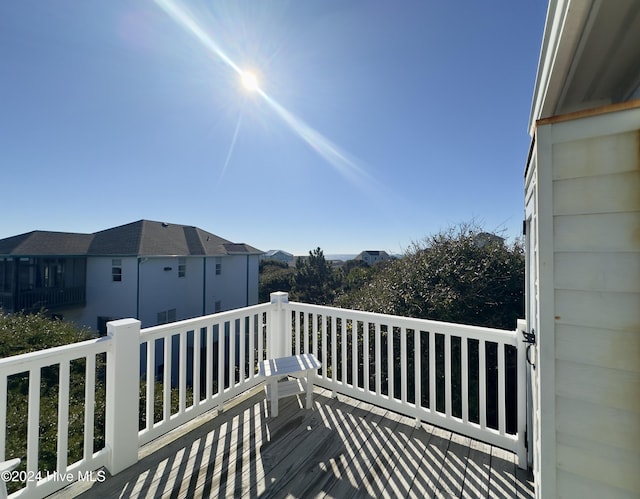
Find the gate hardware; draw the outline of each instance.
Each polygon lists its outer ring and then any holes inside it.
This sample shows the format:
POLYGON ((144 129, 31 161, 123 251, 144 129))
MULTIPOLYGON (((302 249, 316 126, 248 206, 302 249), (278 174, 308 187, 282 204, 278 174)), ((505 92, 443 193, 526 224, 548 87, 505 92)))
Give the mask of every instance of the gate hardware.
POLYGON ((531 332, 522 331, 522 332, 524 338, 524 342, 527 343, 531 344, 535 344, 536 342, 535 330, 533 329, 532 328, 531 332))
POLYGON ((532 346, 536 344, 535 330, 532 327, 531 332, 527 332, 523 330, 522 331, 523 336, 524 340, 523 341, 528 344, 526 351, 526 359, 529 365, 531 365, 533 369, 535 369, 535 365, 532 361, 530 357, 530 350, 532 346))

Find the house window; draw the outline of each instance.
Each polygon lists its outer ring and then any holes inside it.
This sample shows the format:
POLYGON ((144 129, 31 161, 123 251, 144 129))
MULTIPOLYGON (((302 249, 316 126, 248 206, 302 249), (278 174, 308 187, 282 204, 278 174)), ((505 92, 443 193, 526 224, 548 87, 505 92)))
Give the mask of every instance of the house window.
POLYGON ((215 272, 216 275, 220 275, 221 273, 222 265, 222 261, 221 257, 216 257, 215 272))
POLYGON ((117 282, 123 281, 122 280, 122 263, 121 259, 112 259, 112 281, 117 282))
POLYGON ((221 312, 222 308, 221 301, 219 300, 214 302, 214 313, 217 313, 221 312))
POLYGON ((176 321, 176 308, 165 311, 158 312, 157 317, 157 324, 164 324, 174 322, 176 321))
POLYGON ((179 258, 178 261, 178 277, 185 277, 186 273, 186 258, 179 258))

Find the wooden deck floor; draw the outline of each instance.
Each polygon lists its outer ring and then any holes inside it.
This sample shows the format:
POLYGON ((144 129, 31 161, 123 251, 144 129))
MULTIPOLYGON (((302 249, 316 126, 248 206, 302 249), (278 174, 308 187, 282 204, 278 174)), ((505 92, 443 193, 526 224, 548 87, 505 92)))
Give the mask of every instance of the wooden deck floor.
POLYGON ((496 498, 533 497, 533 486, 526 472, 516 467, 513 454, 424 423, 417 429, 413 420, 389 411, 342 396, 334 400, 326 390, 315 389, 313 410, 303 410, 304 400, 292 397, 280 401, 280 416, 269 418, 263 392, 255 391, 215 418, 205 414, 188 428, 182 428, 142 448, 140 463, 101 483, 76 484, 58 493, 59 497, 280 497, 312 498, 317 497, 443 497, 496 498))

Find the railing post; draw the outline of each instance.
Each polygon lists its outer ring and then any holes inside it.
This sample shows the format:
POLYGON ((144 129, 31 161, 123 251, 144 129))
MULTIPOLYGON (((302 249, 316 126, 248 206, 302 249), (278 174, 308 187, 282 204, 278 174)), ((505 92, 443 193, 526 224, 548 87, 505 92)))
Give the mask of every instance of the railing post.
POLYGON ((268 345, 267 358, 278 358, 291 355, 291 340, 289 328, 287 326, 287 315, 288 293, 284 292, 275 292, 270 294, 271 302, 271 308, 270 312, 267 343, 268 345))
POLYGON ((140 321, 133 319, 122 319, 107 323, 107 335, 113 343, 107 355, 105 443, 109 451, 107 467, 112 476, 134 464, 138 461, 138 449, 140 354, 140 321))
POLYGON ((526 408, 527 394, 527 366, 526 351, 527 345, 522 341, 521 334, 522 331, 527 331, 527 327, 526 320, 518 319, 516 332, 517 354, 517 425, 518 445, 517 449, 518 463, 518 467, 522 469, 527 469, 527 451, 526 446, 527 412, 526 408))

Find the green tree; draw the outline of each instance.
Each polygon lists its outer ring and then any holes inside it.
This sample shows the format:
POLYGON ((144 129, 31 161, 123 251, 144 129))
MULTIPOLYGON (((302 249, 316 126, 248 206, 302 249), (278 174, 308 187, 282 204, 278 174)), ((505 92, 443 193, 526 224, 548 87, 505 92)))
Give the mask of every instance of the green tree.
POLYGON ((375 271, 365 261, 353 259, 345 262, 340 269, 341 274, 342 288, 340 291, 341 295, 346 293, 353 289, 357 289, 367 282, 375 271))
POLYGON ((280 291, 289 292, 291 289, 291 281, 296 272, 295 268, 289 267, 287 263, 269 259, 260 261, 259 268, 259 302, 268 302, 270 298, 270 293, 280 291))
POLYGON ((475 225, 469 224, 448 229, 414 244, 403 257, 379 268, 365 284, 348 292, 336 302, 341 306, 389 314, 500 328, 511 329, 515 327, 516 319, 524 315, 524 251, 521 241, 506 245, 501 238, 483 231, 475 225))
POLYGON ((292 279, 291 298, 295 301, 299 301, 313 304, 324 305, 329 305, 333 303, 333 300, 340 285, 340 279, 336 272, 329 262, 326 261, 322 250, 319 247, 314 250, 309 252, 309 256, 305 259, 299 258, 296 263, 296 272, 292 279))
POLYGON ((30 352, 81 341, 94 337, 90 329, 80 329, 70 323, 58 320, 51 320, 44 313, 30 314, 5 314, 0 311, 0 358, 30 352))

